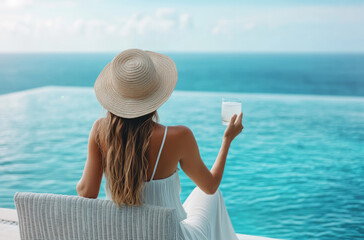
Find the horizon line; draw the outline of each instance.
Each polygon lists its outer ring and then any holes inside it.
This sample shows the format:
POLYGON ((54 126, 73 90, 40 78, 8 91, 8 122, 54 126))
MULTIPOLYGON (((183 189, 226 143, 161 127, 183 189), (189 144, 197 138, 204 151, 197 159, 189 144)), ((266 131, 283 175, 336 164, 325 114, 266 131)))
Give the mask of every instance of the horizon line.
MULTIPOLYGON (((167 51, 153 50, 157 52, 173 54, 353 54, 351 55, 358 54, 364 54, 364 51, 183 51, 177 50, 167 51)), ((118 53, 124 50, 116 50, 114 51, 25 51, 21 52, 21 51, 17 52, 9 51, 1 52, 0 50, 0 54, 7 54, 111 54, 118 53)))

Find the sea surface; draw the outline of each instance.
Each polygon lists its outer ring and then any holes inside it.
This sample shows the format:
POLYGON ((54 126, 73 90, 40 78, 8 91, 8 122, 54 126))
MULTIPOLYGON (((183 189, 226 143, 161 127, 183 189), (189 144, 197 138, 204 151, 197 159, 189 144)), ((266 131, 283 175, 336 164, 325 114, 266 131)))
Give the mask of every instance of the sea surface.
MULTIPOLYGON (((179 78, 176 86, 176 90, 199 91, 222 91, 229 92, 262 93, 308 94, 327 95, 364 96, 364 54, 266 54, 238 53, 234 54, 220 53, 166 53, 176 62, 179 78)), ((101 70, 110 62, 117 53, 60 53, 58 54, 0 54, 0 94, 44 86, 54 85, 59 86, 87 86, 92 87, 101 70)))
MULTIPOLYGON (((217 156, 225 127, 221 125, 221 97, 227 95, 241 98, 243 102, 244 122, 245 130, 233 142, 230 149, 222 182, 220 187, 235 230, 240 233, 287 239, 359 239, 364 236, 364 123, 364 97, 340 97, 292 95, 245 94, 214 92, 190 92, 177 90, 159 110, 161 123, 167 125, 185 124, 192 129, 198 142, 202 158, 210 169, 217 156)), ((14 208, 13 195, 18 191, 45 192, 76 195, 75 187, 81 176, 87 155, 87 145, 88 135, 95 119, 103 116, 103 110, 97 101, 92 88, 66 87, 44 87, 0 96, 0 207, 14 208)), ((182 203, 196 185, 180 171, 182 192, 181 197, 182 203)), ((105 198, 104 184, 98 197, 105 198)))
MULTIPOLYGON (((304 239, 335 240, 364 238, 364 63, 362 55, 265 55, 261 54, 248 56, 220 54, 210 56, 176 54, 175 58, 179 72, 179 80, 176 90, 171 97, 158 111, 161 125, 186 125, 193 131, 199 146, 201 157, 210 169, 218 153, 225 128, 221 123, 221 98, 226 96, 237 97, 242 100, 244 130, 233 142, 229 151, 223 179, 220 186, 235 232, 245 234, 296 240, 304 239)), ((105 113, 95 97, 92 86, 98 73, 114 54, 72 54, 16 54, 0 56, 0 207, 15 208, 13 200, 14 193, 19 191, 42 192, 76 195, 76 185, 81 176, 87 156, 87 141, 93 122, 105 113)), ((180 170, 182 203, 196 185, 180 170)), ((99 198, 106 198, 103 180, 99 198)))

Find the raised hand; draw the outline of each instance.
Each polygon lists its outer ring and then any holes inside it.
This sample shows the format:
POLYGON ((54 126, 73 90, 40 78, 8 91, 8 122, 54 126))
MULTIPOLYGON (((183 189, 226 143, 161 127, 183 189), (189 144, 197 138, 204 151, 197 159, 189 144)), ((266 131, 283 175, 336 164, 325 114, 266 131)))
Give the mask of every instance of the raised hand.
POLYGON ((234 138, 241 133, 244 127, 243 127, 242 123, 243 113, 241 112, 239 116, 239 118, 235 113, 232 117, 229 124, 226 129, 224 134, 224 138, 226 138, 231 141, 233 141, 234 138))

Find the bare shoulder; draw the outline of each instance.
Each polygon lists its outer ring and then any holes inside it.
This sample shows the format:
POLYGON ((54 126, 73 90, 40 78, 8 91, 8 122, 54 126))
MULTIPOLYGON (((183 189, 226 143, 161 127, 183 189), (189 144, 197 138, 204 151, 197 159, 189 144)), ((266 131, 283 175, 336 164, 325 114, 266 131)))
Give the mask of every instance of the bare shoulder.
POLYGON ((103 155, 104 153, 105 146, 104 141, 104 134, 101 127, 100 127, 104 122, 106 118, 100 118, 96 120, 95 120, 93 124, 92 128, 90 132, 90 138, 98 147, 102 153, 103 155))
POLYGON ((104 122, 106 118, 104 117, 97 119, 94 121, 94 125, 98 126, 99 125, 103 122, 104 122))
POLYGON ((177 125, 175 126, 168 126, 168 136, 171 138, 177 140, 175 141, 180 143, 183 142, 192 138, 194 138, 194 136, 191 129, 189 127, 182 125, 177 125))
POLYGON ((95 141, 98 142, 98 140, 101 136, 102 139, 103 135, 100 127, 104 122, 105 118, 100 118, 96 120, 95 120, 92 127, 90 132, 90 136, 92 136, 95 141))
POLYGON ((102 123, 103 123, 105 119, 104 117, 102 118, 96 119, 93 124, 92 129, 93 132, 98 131, 99 128, 102 123))
POLYGON ((182 125, 178 125, 174 126, 168 126, 168 131, 171 132, 176 135, 180 136, 180 137, 184 135, 192 133, 191 129, 189 127, 182 125))
POLYGON ((193 135, 191 129, 186 126, 182 125, 178 125, 174 126, 168 126, 168 132, 166 141, 168 142, 168 146, 172 151, 175 155, 178 155, 178 161, 184 156, 187 149, 189 149, 189 142, 190 142, 194 141, 190 138, 194 136, 193 135))

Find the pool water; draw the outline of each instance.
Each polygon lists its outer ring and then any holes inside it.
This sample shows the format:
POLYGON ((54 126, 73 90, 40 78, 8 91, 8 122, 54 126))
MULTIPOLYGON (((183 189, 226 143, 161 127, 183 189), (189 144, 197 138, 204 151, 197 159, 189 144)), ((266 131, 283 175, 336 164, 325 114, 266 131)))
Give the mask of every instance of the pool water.
MULTIPOLYGON (((296 95, 252 94, 175 91, 171 97, 159 110, 161 123, 167 125, 185 125, 191 128, 198 142, 202 158, 208 167, 211 167, 218 153, 225 127, 221 125, 221 97, 228 96, 242 99, 244 131, 234 141, 230 148, 223 179, 220 187, 235 230, 239 233, 285 239, 359 239, 364 237, 364 97, 340 97, 296 95)), ((105 114, 97 101, 92 88, 84 87, 44 87, 0 96, 0 207, 14 208, 13 195, 18 191, 44 192, 76 195, 76 185, 81 176, 87 155, 87 145, 88 135, 94 121, 105 114)), ((196 185, 180 171, 182 192, 181 197, 182 203, 196 185)), ((105 198, 104 181, 98 198, 105 198)))

